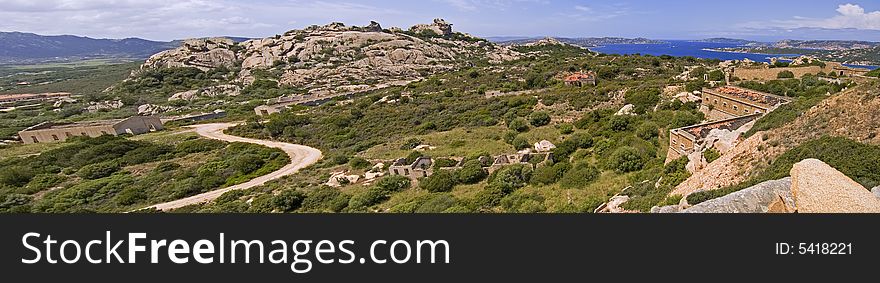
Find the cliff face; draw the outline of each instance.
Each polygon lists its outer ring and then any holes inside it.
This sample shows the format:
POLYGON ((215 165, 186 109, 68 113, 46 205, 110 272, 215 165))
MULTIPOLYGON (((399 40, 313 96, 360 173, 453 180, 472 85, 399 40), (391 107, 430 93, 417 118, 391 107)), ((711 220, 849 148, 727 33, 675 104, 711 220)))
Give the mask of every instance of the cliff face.
POLYGON ((186 40, 181 47, 154 55, 143 65, 141 69, 171 67, 194 67, 205 70, 223 66, 240 69, 239 81, 245 84, 251 84, 255 78, 254 72, 258 70, 270 70, 281 84, 311 89, 324 89, 350 85, 366 85, 387 82, 419 79, 431 74, 458 68, 476 60, 498 62, 516 59, 521 55, 508 49, 468 35, 452 32, 452 25, 438 19, 432 24, 414 26, 408 32, 398 28, 384 29, 376 22, 364 27, 349 27, 339 23, 333 23, 323 26, 314 26, 301 30, 293 30, 279 36, 236 43, 229 39, 215 38, 186 40))

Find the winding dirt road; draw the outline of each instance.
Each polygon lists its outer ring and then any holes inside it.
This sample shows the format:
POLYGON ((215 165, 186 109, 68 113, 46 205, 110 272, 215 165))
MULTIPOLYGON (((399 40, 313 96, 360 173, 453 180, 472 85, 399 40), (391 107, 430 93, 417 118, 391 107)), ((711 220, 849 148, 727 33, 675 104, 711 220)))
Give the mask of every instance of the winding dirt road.
POLYGON ((287 153, 290 157, 291 163, 284 167, 274 172, 256 178, 244 183, 165 203, 155 205, 147 208, 154 208, 158 210, 165 211, 183 207, 190 205, 208 202, 218 198, 223 194, 230 191, 247 189, 263 185, 267 182, 274 180, 293 174, 306 167, 314 164, 322 158, 322 152, 317 149, 305 146, 286 143, 253 139, 246 138, 224 134, 223 131, 237 125, 233 123, 220 123, 218 124, 210 124, 196 125, 191 127, 200 135, 207 138, 230 142, 240 142, 256 144, 280 149, 287 153))

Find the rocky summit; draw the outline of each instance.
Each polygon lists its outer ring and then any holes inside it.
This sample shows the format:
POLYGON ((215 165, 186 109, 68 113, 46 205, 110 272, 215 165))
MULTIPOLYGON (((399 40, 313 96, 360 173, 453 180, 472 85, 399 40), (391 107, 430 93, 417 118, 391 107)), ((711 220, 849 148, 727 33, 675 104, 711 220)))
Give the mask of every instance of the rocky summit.
POLYGON ((387 82, 416 80, 439 72, 451 70, 481 61, 497 63, 516 59, 522 55, 509 49, 466 34, 453 32, 451 24, 439 18, 431 24, 419 24, 405 31, 399 28, 383 29, 379 23, 374 22, 362 27, 333 23, 322 26, 312 26, 302 30, 292 30, 277 36, 238 43, 226 38, 211 38, 186 40, 181 47, 154 55, 140 69, 179 67, 193 67, 205 70, 223 67, 239 70, 238 82, 247 85, 262 77, 254 73, 266 73, 259 70, 268 70, 280 84, 312 90, 332 90, 338 87, 377 84, 387 82))

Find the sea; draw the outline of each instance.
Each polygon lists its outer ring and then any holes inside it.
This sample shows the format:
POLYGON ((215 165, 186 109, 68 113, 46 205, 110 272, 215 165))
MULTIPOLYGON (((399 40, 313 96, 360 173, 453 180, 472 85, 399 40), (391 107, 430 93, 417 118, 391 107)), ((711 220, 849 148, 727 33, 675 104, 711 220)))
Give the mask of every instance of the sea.
MULTIPOLYGON (((796 57, 800 54, 761 54, 711 51, 710 49, 742 47, 742 45, 726 43, 714 43, 676 40, 666 40, 666 44, 612 44, 591 48, 590 49, 594 51, 606 54, 615 54, 626 55, 637 54, 658 56, 665 55, 680 57, 688 56, 706 59, 733 60, 739 60, 748 59, 758 62, 770 62, 770 58, 775 57, 796 57)), ((845 65, 847 66, 857 68, 877 69, 879 66, 845 65)))

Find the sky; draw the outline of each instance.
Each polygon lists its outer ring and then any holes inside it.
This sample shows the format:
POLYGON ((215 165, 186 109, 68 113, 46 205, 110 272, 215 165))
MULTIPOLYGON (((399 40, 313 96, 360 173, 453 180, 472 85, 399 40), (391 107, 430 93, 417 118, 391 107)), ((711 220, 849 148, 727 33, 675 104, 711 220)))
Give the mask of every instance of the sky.
POLYGON ((367 25, 372 19, 387 27, 396 26, 405 28, 418 23, 427 23, 436 18, 445 18, 459 31, 483 37, 501 36, 622 37, 645 37, 655 39, 697 39, 715 37, 727 37, 766 41, 785 39, 838 39, 880 41, 880 1, 874 0, 747 0, 725 1, 699 0, 664 1, 648 0, 613 1, 597 0, 432 0, 413 1, 245 0, 0 0, 0 31, 16 31, 50 35, 69 34, 99 38, 121 38, 136 37, 154 40, 168 40, 212 36, 266 37, 313 25, 340 22, 350 25, 367 25))

